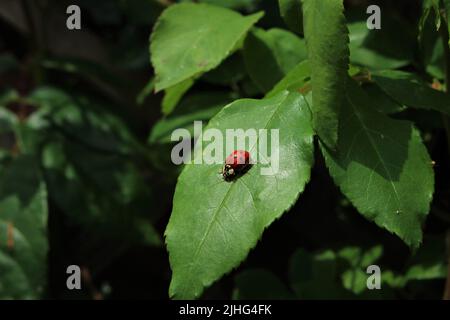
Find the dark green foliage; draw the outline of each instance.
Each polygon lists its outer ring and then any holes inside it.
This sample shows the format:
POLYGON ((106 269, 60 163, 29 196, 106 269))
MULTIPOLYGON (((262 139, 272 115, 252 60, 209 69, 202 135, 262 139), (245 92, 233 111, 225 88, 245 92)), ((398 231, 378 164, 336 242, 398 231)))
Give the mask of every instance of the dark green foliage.
MULTIPOLYGON (((368 30, 365 1, 321 0, 134 0, 78 1, 82 11, 82 30, 65 30, 66 1, 20 1, 16 7, 0 6, 0 175, 0 299, 220 298, 230 299, 442 299, 447 272, 448 236, 450 228, 450 97, 448 91, 450 78, 449 33, 450 0, 377 1, 382 11, 381 30, 368 30), (224 149, 218 164, 194 163, 208 151, 195 149, 191 163, 176 166, 171 160, 173 130, 185 129, 194 141, 194 121, 202 121, 202 131, 212 128, 223 134, 230 129, 279 129, 279 142, 270 153, 279 154, 279 168, 270 175, 261 174, 264 164, 257 162, 236 178, 225 182, 220 173, 227 155, 224 149), (82 268, 83 291, 68 291, 66 268, 74 263, 82 268), (368 290, 368 266, 380 266, 382 290, 368 290), (23 24, 11 18, 15 10, 23 10, 25 19, 41 17, 23 24)), ((244 147, 253 156, 264 157, 259 149, 262 137, 244 147)))

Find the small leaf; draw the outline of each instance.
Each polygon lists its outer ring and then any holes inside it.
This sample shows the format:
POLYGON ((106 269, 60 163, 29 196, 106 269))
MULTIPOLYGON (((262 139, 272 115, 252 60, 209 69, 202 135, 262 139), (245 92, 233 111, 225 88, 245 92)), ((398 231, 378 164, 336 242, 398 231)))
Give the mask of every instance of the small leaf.
POLYGON ((343 12, 344 8, 342 0, 303 0, 304 31, 308 50, 308 54, 311 66, 313 94, 312 93, 313 105, 312 107, 314 128, 323 142, 330 148, 334 148, 337 142, 337 135, 339 110, 344 98, 346 80, 349 61, 348 36, 348 32, 343 12))
POLYGON ((415 75, 408 72, 389 70, 372 73, 372 78, 380 87, 384 92, 394 100, 403 105, 414 108, 438 111, 450 115, 450 95, 438 90, 433 89, 423 81, 415 75))
POLYGON ((162 103, 162 111, 164 115, 170 114, 175 108, 185 93, 191 88, 194 83, 194 81, 191 77, 169 88, 165 89, 165 94, 162 103))
MULTIPOLYGON (((216 128, 225 136, 226 129, 279 129, 279 145, 271 144, 271 157, 279 151, 279 170, 272 175, 261 175, 261 168, 268 166, 261 163, 254 164, 248 172, 232 182, 225 182, 218 174, 224 164, 186 164, 184 169, 178 180, 173 203, 173 210, 165 234, 173 274, 169 291, 170 297, 181 298, 198 298, 204 288, 238 265, 255 245, 265 229, 285 211, 293 205, 309 180, 311 167, 313 162, 313 133, 310 122, 311 115, 304 97, 297 93, 289 93, 285 91, 270 99, 256 100, 247 99, 239 100, 227 106, 209 122, 208 128, 216 128)), ((257 151, 257 145, 252 145, 247 148, 253 158, 261 158, 261 150, 257 151)), ((197 150, 196 157, 203 156, 202 150, 197 150)))
POLYGON ((150 44, 151 60, 156 72, 155 90, 159 91, 170 87, 192 77, 215 68, 228 56, 251 27, 262 17, 262 13, 258 13, 245 17, 231 10, 206 4, 181 3, 173 5, 164 11, 155 25, 150 44))
POLYGON ((244 59, 248 73, 257 86, 264 92, 268 91, 301 61, 307 57, 305 42, 294 34, 288 31, 274 28, 267 31, 255 28, 247 37, 244 46, 244 59))
POLYGON ((347 102, 341 115, 340 121, 338 153, 334 153, 321 145, 328 168, 334 180, 346 197, 350 200, 360 213, 380 226, 396 234, 407 244, 415 249, 419 247, 422 239, 422 233, 421 226, 428 212, 434 189, 434 177, 430 158, 418 132, 410 122, 391 119, 376 111, 375 107, 371 107, 371 101, 355 83, 350 82, 347 94, 347 102))

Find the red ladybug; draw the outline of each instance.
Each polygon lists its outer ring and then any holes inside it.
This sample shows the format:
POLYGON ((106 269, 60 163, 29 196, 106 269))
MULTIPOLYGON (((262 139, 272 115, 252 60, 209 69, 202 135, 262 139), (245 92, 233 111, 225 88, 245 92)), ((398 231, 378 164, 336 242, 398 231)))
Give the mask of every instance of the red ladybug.
POLYGON ((225 181, 230 181, 234 179, 237 175, 245 173, 250 167, 250 155, 248 151, 240 150, 235 150, 226 158, 224 168, 223 166, 222 175, 225 181))

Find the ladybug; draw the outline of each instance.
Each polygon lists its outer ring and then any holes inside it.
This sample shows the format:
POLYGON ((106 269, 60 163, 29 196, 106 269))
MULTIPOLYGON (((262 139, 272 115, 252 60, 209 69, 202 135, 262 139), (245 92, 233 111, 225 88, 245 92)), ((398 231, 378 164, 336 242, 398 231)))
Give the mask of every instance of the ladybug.
POLYGON ((248 151, 240 150, 235 150, 226 158, 224 168, 223 166, 222 175, 225 181, 231 181, 238 175, 245 173, 251 166, 250 161, 250 154, 248 151))

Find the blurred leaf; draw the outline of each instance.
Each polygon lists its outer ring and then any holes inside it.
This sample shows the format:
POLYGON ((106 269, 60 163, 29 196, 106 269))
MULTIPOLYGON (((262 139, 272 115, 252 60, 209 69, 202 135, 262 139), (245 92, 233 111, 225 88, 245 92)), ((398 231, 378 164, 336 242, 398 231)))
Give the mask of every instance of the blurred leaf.
POLYGON ((171 6, 162 13, 155 26, 152 34, 150 47, 152 63, 155 69, 156 76, 155 89, 159 91, 167 88, 187 79, 215 68, 228 56, 253 24, 261 18, 262 12, 245 17, 237 13, 227 9, 205 4, 197 4, 183 3, 171 6), (217 32, 221 33, 219 38, 217 32))
POLYGON ((258 28, 254 28, 248 35, 245 41, 243 54, 246 67, 250 76, 257 86, 264 92, 268 91, 301 61, 307 58, 306 47, 304 41, 291 32, 280 29, 271 29, 267 31, 258 28))
POLYGON ((382 290, 369 290, 367 287, 367 280, 370 274, 366 273, 367 266, 377 263, 383 252, 382 247, 378 245, 368 249, 353 246, 345 247, 337 251, 333 251, 329 250, 322 252, 309 253, 302 249, 297 250, 291 258, 290 269, 290 276, 291 284, 300 299, 361 299, 365 300, 370 299, 391 299, 395 298, 395 293, 393 289, 400 287, 404 284, 402 276, 394 274, 391 270, 386 270, 381 266, 381 274, 382 290))
POLYGON ((46 286, 47 270, 47 257, 48 245, 46 233, 47 227, 47 210, 46 188, 40 176, 36 159, 31 156, 25 155, 18 157, 11 162, 0 165, 0 210, 2 214, 0 220, 0 299, 35 299, 42 298, 46 286))
POLYGON ((386 70, 373 73, 372 78, 375 82, 384 92, 394 100, 401 104, 409 107, 429 110, 433 110, 447 114, 450 114, 450 95, 432 88, 414 74, 401 71, 386 70))
MULTIPOLYGON (((309 179, 313 158, 313 134, 310 124, 310 112, 303 96, 293 93, 284 92, 270 99, 258 100, 245 99, 236 101, 226 107, 210 121, 208 128, 217 128, 225 137, 225 130, 233 128, 248 129, 279 129, 279 146, 272 144, 271 157, 273 166, 274 151, 282 155, 279 162, 279 170, 270 175, 261 175, 259 171, 265 166, 258 161, 246 174, 233 181, 227 182, 217 175, 223 164, 186 164, 184 169, 178 180, 173 203, 173 210, 165 234, 173 273, 169 293, 172 298, 194 298, 200 295, 204 287, 208 286, 240 263, 255 245, 265 229, 286 210, 294 204, 309 179)), ((263 157, 260 149, 257 153, 256 145, 251 145, 247 148, 254 159, 263 157)), ((199 149, 194 158, 203 156, 199 149)))
POLYGON ((349 61, 348 60, 348 32, 343 12, 344 8, 342 0, 303 0, 303 8, 304 28, 305 36, 311 68, 311 79, 313 90, 312 96, 313 102, 312 108, 314 128, 320 138, 329 148, 335 148, 337 141, 338 120, 340 107, 343 101, 345 89, 345 81, 347 74, 349 61))
POLYGON ((187 91, 191 88, 194 83, 194 81, 191 77, 169 88, 165 89, 165 94, 162 103, 162 111, 164 115, 170 114, 175 108, 180 100, 187 91))
POLYGON ((275 274, 263 269, 249 269, 238 274, 235 279, 235 287, 233 295, 233 299, 238 300, 263 300, 267 299, 271 300, 275 299, 284 300, 293 299, 294 295, 290 291, 275 274))
POLYGON ((287 26, 293 31, 297 33, 303 33, 303 25, 302 4, 301 0, 278 0, 280 13, 284 20, 287 26))
POLYGON ((371 107, 372 102, 355 83, 350 82, 347 92, 347 100, 340 119, 338 153, 329 152, 322 144, 322 150, 324 154, 327 166, 335 182, 340 188, 343 193, 353 204, 361 214, 378 225, 396 234, 407 244, 414 249, 418 248, 422 240, 422 224, 428 212, 434 189, 434 176, 430 158, 418 132, 410 122, 391 119, 376 111, 376 107, 371 107))
MULTIPOLYGON (((82 225, 85 230, 95 230, 96 238, 93 242, 101 240, 115 241, 123 245, 134 243, 139 243, 147 245, 160 245, 161 241, 156 231, 150 223, 158 218, 158 209, 151 191, 141 174, 132 162, 116 155, 98 153, 73 143, 69 143, 60 137, 54 137, 52 141, 46 144, 42 153, 42 161, 50 196, 59 209, 69 218, 72 224, 82 225)), ((83 246, 88 247, 95 243, 83 246)))
POLYGON ((360 294, 367 290, 367 281, 368 275, 366 272, 367 267, 373 264, 381 257, 383 250, 381 246, 376 246, 364 252, 360 247, 347 247, 339 251, 336 255, 348 263, 348 267, 341 275, 342 283, 345 288, 356 294, 360 294))
POLYGON ((124 123, 115 115, 104 107, 101 103, 81 94, 73 93, 70 95, 63 91, 52 87, 40 87, 33 92, 28 98, 30 102, 40 106, 39 111, 40 117, 46 119, 49 125, 53 126, 70 137, 94 148, 105 152, 128 153, 134 150, 139 149, 139 145, 124 123))

